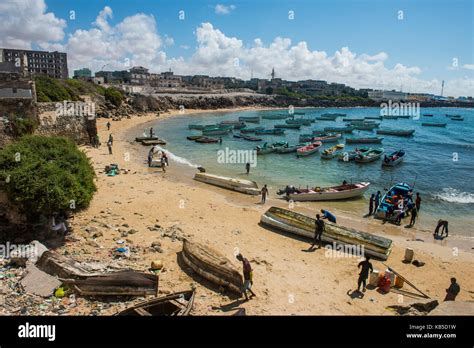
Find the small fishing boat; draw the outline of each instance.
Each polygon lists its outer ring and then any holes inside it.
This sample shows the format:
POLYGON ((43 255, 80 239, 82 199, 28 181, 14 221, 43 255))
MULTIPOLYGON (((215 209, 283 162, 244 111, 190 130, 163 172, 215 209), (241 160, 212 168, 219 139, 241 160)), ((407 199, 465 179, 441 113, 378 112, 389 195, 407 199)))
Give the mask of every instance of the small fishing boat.
POLYGON ((300 118, 296 119, 289 119, 284 122, 287 124, 298 124, 304 126, 310 126, 312 122, 311 121, 313 120, 309 119, 305 119, 300 118))
POLYGON ((115 314, 115 316, 188 316, 194 303, 195 291, 193 290, 189 290, 171 294, 166 296, 142 302, 115 314))
POLYGON ((398 117, 397 115, 398 119, 409 119, 413 117, 409 115, 398 115, 398 117))
MULTIPOLYGON (((345 184, 336 186, 326 187, 316 187, 309 189, 293 189, 294 193, 289 193, 286 198, 293 201, 323 201, 340 200, 352 198, 362 196, 368 189, 371 183, 367 182, 359 182, 361 183, 349 184, 345 184)), ((283 190, 279 192, 284 192, 283 190)))
POLYGON ((188 136, 187 139, 193 141, 197 140, 198 139, 203 137, 199 135, 200 136, 188 136))
POLYGON ((429 122, 431 123, 424 123, 420 124, 423 126, 432 127, 446 127, 447 123, 435 123, 429 122))
POLYGON ((317 152, 318 152, 322 144, 320 141, 317 141, 310 144, 309 144, 297 149, 297 156, 299 157, 308 156, 317 152))
POLYGON ((275 128, 273 129, 269 129, 259 130, 255 131, 255 134, 258 135, 284 135, 284 130, 282 129, 275 128))
POLYGON ((395 120, 399 118, 399 116, 389 115, 383 115, 383 117, 382 115, 383 119, 387 119, 388 121, 388 119, 393 120, 395 120))
POLYGON ((242 135, 241 138, 247 141, 257 142, 262 141, 262 138, 255 137, 242 135))
POLYGON ((333 113, 323 113, 325 114, 321 114, 320 118, 327 120, 335 120, 339 117, 342 117, 346 115, 347 114, 333 113))
POLYGON ((423 116, 428 117, 433 117, 433 114, 423 114, 423 116))
POLYGON ((288 118, 292 116, 288 114, 279 114, 277 115, 264 115, 263 114, 262 119, 277 120, 283 120, 288 118))
POLYGON ((217 186, 239 192, 251 195, 257 195, 261 193, 256 182, 249 180, 237 178, 233 178, 216 175, 211 174, 207 173, 196 173, 193 180, 195 180, 212 185, 217 186))
POLYGON ((350 138, 346 138, 346 143, 381 143, 384 138, 382 137, 354 137, 350 138))
POLYGON ((336 118, 338 117, 328 117, 318 116, 320 117, 315 117, 315 120, 324 121, 336 121, 336 118))
POLYGON ((445 114, 445 116, 450 118, 453 117, 461 117, 461 115, 457 114, 451 115, 453 114, 445 114))
POLYGON ((240 130, 241 133, 255 133, 257 131, 266 129, 262 126, 258 127, 248 128, 247 127, 240 130))
POLYGON ((157 140, 160 138, 156 137, 150 137, 144 136, 146 137, 136 137, 135 140, 136 142, 140 142, 140 143, 146 140, 157 140))
POLYGON ((384 157, 382 164, 382 166, 386 166, 391 167, 395 166, 401 163, 403 160, 405 156, 405 151, 403 150, 397 150, 399 151, 395 151, 389 155, 384 157))
MULTIPOLYGON (((396 220, 397 214, 393 214, 394 210, 400 210, 398 203, 402 197, 404 202, 405 203, 408 199, 414 188, 408 184, 404 183, 397 183, 390 188, 382 197, 374 217, 378 219, 386 219, 392 221, 396 220)), ((405 212, 407 208, 407 204, 403 204, 403 211, 405 212)))
MULTIPOLYGON (((334 243, 340 246, 345 246, 342 250, 350 250, 353 252, 361 248, 363 253, 382 260, 386 260, 390 255, 392 248, 392 240, 387 238, 360 231, 332 223, 325 222, 325 231, 322 235, 322 241, 326 243, 334 243)), ((307 238, 314 239, 315 229, 315 219, 291 210, 284 209, 276 207, 272 207, 262 215, 261 220, 262 224, 285 232, 295 234, 307 238)))
POLYGON ((343 152, 338 155, 338 160, 341 161, 347 162, 355 160, 356 157, 361 154, 367 153, 367 152, 372 149, 366 147, 363 147, 350 151, 343 152))
POLYGON ((368 116, 364 118, 364 122, 366 120, 382 120, 382 116, 368 116))
POLYGON ((361 154, 360 154, 355 158, 355 162, 360 163, 369 163, 375 161, 380 158, 384 153, 384 149, 382 148, 374 148, 376 149, 371 149, 365 153, 361 154))
POLYGON ((309 144, 307 143, 299 143, 301 144, 293 145, 289 145, 276 148, 275 152, 282 154, 290 153, 298 151, 296 150, 309 144))
POLYGON ((352 123, 351 126, 352 126, 354 130, 364 130, 371 131, 375 129, 376 128, 378 128, 379 124, 373 123, 363 123, 365 124, 359 123, 352 123))
POLYGON ((260 117, 256 116, 255 117, 251 116, 242 116, 237 119, 242 122, 255 123, 260 123, 260 117))
POLYGON ((325 127, 324 130, 326 132, 330 132, 347 133, 352 133, 354 128, 351 126, 346 126, 344 127, 325 127))
POLYGON ((307 113, 303 112, 298 112, 296 111, 292 113, 295 115, 304 115, 307 113))
POLYGON ((366 119, 364 118, 343 118, 343 120, 342 118, 343 122, 362 122, 366 119))
POLYGON ((202 136, 196 139, 195 138, 195 142, 200 143, 218 143, 220 139, 208 137, 202 136))
POLYGON ((216 124, 203 125, 189 124, 188 127, 189 129, 202 130, 207 128, 211 128, 218 127, 218 125, 216 124))
POLYGON ((313 141, 324 143, 336 142, 343 136, 339 133, 335 134, 328 133, 328 134, 320 136, 315 137, 314 136, 313 141))
POLYGON ((306 143, 311 142, 314 137, 314 135, 310 134, 301 134, 299 137, 299 142, 302 143, 306 143))
POLYGON ((222 127, 210 128, 202 130, 202 135, 224 135, 229 134, 232 130, 232 126, 230 127, 222 127))
POLYGON ((413 129, 408 130, 398 129, 389 129, 386 128, 382 129, 378 129, 376 132, 376 134, 388 135, 397 136, 405 136, 405 137, 414 135, 415 130, 413 129))
POLYGON ((268 145, 268 143, 264 143, 263 146, 256 146, 255 148, 257 155, 261 155, 268 154, 274 152, 275 152, 275 148, 271 145, 268 145))
POLYGON ((140 143, 145 146, 156 145, 166 145, 166 141, 162 139, 156 138, 158 139, 153 140, 149 140, 149 139, 140 141, 142 142, 140 143))
POLYGON ((278 124, 274 125, 274 128, 279 129, 298 129, 298 131, 301 127, 301 124, 278 124))
POLYGON ((454 121, 462 121, 465 119, 462 117, 451 117, 451 120, 454 121))
POLYGON ((180 255, 185 265, 191 268, 196 273, 211 282, 228 290, 240 295, 243 285, 243 280, 240 271, 235 267, 231 261, 219 252, 203 244, 190 241, 186 239, 183 242, 182 251, 180 255))
POLYGON ((343 144, 338 144, 336 145, 326 149, 321 152, 321 158, 326 159, 331 159, 337 156, 338 152, 339 151, 343 149, 345 145, 343 144))
POLYGON ((246 126, 245 122, 237 121, 223 121, 217 125, 219 126, 217 127, 223 127, 230 126, 234 129, 241 129, 246 127, 246 126))

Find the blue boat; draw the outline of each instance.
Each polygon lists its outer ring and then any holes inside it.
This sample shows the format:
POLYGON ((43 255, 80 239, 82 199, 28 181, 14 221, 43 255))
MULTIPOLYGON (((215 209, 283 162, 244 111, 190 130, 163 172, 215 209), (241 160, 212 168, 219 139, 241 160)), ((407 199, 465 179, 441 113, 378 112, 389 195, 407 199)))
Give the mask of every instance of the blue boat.
POLYGON ((390 188, 382 197, 379 204, 374 217, 378 219, 386 219, 390 221, 394 221, 400 212, 406 213, 407 209, 408 201, 412 199, 411 195, 413 192, 413 187, 406 183, 397 183, 390 188), (398 206, 399 197, 403 197, 403 207, 400 209, 398 206), (391 212, 391 214, 387 215, 388 212, 391 212))
POLYGON ((257 135, 284 135, 284 130, 280 128, 273 128, 275 129, 270 129, 258 130, 254 133, 257 135))

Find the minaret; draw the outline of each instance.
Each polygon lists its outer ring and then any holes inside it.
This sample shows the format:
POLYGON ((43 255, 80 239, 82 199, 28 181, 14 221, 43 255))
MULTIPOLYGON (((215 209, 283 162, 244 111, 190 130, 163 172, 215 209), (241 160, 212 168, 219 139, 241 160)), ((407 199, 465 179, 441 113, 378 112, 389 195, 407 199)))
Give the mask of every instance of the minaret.
POLYGON ((271 76, 272 80, 275 78, 275 71, 273 67, 272 70, 271 76))
POLYGON ((444 86, 444 80, 442 81, 441 96, 443 96, 444 86))

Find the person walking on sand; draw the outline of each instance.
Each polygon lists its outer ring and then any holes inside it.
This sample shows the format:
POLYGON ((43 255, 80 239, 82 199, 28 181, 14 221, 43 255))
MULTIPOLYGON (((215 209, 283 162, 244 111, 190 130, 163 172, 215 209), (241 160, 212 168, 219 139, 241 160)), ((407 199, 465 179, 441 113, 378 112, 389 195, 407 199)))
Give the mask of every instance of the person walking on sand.
POLYGON ((373 272, 373 267, 371 263, 369 262, 370 258, 369 256, 366 256, 365 260, 360 262, 357 267, 362 269, 361 270, 359 274, 357 291, 360 292, 360 288, 362 284, 363 286, 363 290, 361 291, 365 292, 366 290, 366 282, 368 278, 369 274, 369 272, 373 272))
POLYGON ((416 208, 418 211, 419 212, 421 205, 421 200, 422 202, 419 192, 416 193, 416 197, 415 204, 416 208))
POLYGON ((445 301, 455 301, 455 299, 459 293, 460 291, 460 287, 457 283, 456 278, 452 277, 454 278, 451 278, 451 284, 447 290, 446 288, 446 296, 444 300, 445 301))
POLYGON ((106 125, 108 132, 110 130, 111 124, 109 120, 106 125))
POLYGON ((418 212, 416 208, 417 207, 413 207, 411 210, 411 217, 409 226, 411 227, 415 224, 418 212))
POLYGON ((113 138, 112 134, 109 134, 109 140, 107 141, 111 142, 112 146, 113 144, 113 138))
POLYGON ((163 150, 162 154, 162 158, 164 158, 166 166, 169 166, 168 158, 165 152, 163 150))
POLYGON ((245 296, 245 300, 248 301, 249 299, 248 294, 247 296, 247 291, 251 293, 252 297, 256 296, 254 292, 251 289, 251 288, 253 284, 253 273, 252 268, 250 263, 243 255, 239 253, 240 254, 236 255, 237 260, 241 261, 243 265, 243 270, 244 282, 242 290, 243 295, 245 296))
POLYGON ((380 203, 380 198, 381 192, 379 191, 378 190, 375 196, 375 206, 374 213, 376 212, 380 203))
POLYGON ((107 142, 107 146, 109 151, 109 155, 113 154, 112 153, 112 142, 110 140, 107 142))
POLYGON ((247 176, 249 174, 250 170, 250 164, 248 161, 245 166, 247 176))
POLYGON ((323 220, 321 218, 319 214, 316 215, 315 226, 315 235, 310 249, 313 249, 316 243, 318 243, 318 247, 321 248, 322 244, 322 235, 325 229, 325 224, 323 220))
POLYGON ((261 203, 264 204, 266 202, 266 198, 268 194, 268 189, 266 184, 265 184, 261 191, 261 203))
POLYGON ((448 237, 448 221, 446 220, 439 219, 438 222, 437 226, 434 233, 434 238, 437 239, 443 239, 447 237, 448 237), (444 237, 444 233, 446 232, 446 234, 444 237), (441 228, 441 232, 439 231, 441 228))
POLYGON ((164 173, 166 173, 166 157, 162 156, 161 159, 161 167, 164 173))
POLYGON ((100 143, 99 135, 97 134, 96 133, 95 140, 95 147, 98 148, 99 148, 101 144, 100 143))
POLYGON ((369 205, 369 211, 368 215, 371 216, 373 214, 374 206, 375 195, 373 194, 372 193, 370 198, 369 205))

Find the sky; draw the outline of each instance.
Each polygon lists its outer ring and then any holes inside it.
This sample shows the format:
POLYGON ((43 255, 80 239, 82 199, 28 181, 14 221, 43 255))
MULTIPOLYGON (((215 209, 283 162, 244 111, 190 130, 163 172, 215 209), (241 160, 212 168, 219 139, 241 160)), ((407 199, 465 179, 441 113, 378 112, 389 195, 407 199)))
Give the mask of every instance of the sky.
POLYGON ((176 0, 0 0, 0 47, 67 51, 70 74, 76 69, 86 67, 92 70, 124 70, 136 65, 145 66, 153 72, 172 71, 178 74, 203 74, 213 76, 234 76, 245 79, 252 77, 269 78, 273 67, 277 76, 288 80, 315 79, 346 84, 358 88, 396 89, 405 91, 441 94, 441 81, 445 81, 444 95, 474 95, 474 2, 470 0, 244 0, 237 1, 176 0))

